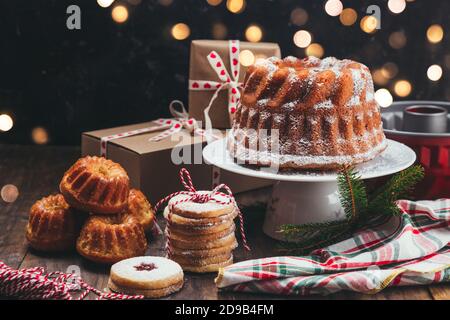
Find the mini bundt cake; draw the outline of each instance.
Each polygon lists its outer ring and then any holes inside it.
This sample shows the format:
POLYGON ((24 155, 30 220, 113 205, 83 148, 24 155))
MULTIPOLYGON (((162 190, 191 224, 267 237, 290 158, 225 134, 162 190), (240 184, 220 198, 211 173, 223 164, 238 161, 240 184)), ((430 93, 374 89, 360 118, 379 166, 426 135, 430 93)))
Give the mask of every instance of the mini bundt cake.
POLYGON ((333 57, 329 57, 322 60, 312 57, 301 59, 290 57, 283 59, 273 57, 265 60, 259 60, 247 70, 241 102, 234 117, 232 129, 228 138, 228 150, 237 162, 261 166, 277 165, 281 168, 304 169, 335 169, 343 165, 352 165, 372 159, 386 148, 387 144, 383 131, 379 107, 374 98, 374 90, 370 71, 366 66, 352 60, 339 60, 333 57))
POLYGON ((147 240, 143 228, 134 216, 122 213, 115 215, 96 215, 89 217, 82 229, 77 241, 76 247, 78 252, 87 259, 96 262, 110 264, 129 258, 144 255, 147 248, 147 240))
POLYGON ((128 213, 134 216, 143 227, 145 232, 149 232, 153 226, 155 216, 154 211, 151 205, 143 193, 139 190, 135 189, 131 189, 129 194, 128 201, 128 213))
POLYGON ((29 218, 26 228, 26 237, 31 247, 43 251, 59 251, 71 249, 75 248, 75 242, 80 230, 81 224, 80 214, 75 212, 69 206, 61 194, 46 196, 35 203, 30 209, 29 218))
POLYGON ((78 209, 90 212, 104 214, 112 214, 122 212, 127 206, 129 191, 129 178, 122 166, 110 160, 100 157, 92 156, 88 156, 78 160, 64 175, 60 184, 60 190, 69 204, 78 209))

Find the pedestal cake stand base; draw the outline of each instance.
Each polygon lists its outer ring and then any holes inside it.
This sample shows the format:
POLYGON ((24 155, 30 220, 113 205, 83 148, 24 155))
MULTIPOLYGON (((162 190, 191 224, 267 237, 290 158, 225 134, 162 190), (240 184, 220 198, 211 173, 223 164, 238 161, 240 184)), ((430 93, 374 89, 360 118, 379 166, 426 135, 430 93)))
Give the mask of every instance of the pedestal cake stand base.
MULTIPOLYGON (((206 146, 203 151, 203 156, 206 162, 228 171, 246 176, 275 180, 271 199, 268 204, 263 229, 266 234, 278 240, 285 240, 279 231, 281 226, 285 224, 300 224, 329 221, 344 219, 344 214, 340 202, 336 179, 338 174, 331 172, 297 171, 293 172, 276 172, 270 169, 251 167, 237 164, 226 149, 226 139, 221 139, 206 146)), ((405 145, 392 140, 388 140, 388 147, 378 157, 355 167, 362 179, 367 179, 385 176, 404 170, 413 164, 416 159, 414 151, 405 145)))

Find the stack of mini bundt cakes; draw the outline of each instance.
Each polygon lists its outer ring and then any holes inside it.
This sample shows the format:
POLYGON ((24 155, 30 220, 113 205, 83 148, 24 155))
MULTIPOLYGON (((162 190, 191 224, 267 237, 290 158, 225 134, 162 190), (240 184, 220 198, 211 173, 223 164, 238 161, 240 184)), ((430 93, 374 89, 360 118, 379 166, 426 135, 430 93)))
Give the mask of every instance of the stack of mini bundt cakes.
POLYGON ((37 250, 46 251, 59 251, 71 249, 75 247, 80 254, 87 259, 95 262, 112 264, 121 260, 145 254, 147 247, 146 231, 150 231, 154 223, 154 210, 142 192, 129 187, 129 178, 125 170, 118 164, 102 157, 88 156, 78 160, 64 175, 60 184, 61 194, 46 197, 36 202, 30 210, 29 220, 26 229, 26 237, 30 245, 37 250))

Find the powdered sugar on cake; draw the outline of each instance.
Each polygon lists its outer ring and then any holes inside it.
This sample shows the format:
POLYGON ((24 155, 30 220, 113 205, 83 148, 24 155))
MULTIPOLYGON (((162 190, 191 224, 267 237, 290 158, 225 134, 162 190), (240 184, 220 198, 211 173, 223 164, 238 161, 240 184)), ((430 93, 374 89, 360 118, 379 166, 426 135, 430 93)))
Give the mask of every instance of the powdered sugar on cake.
POLYGON ((329 109, 334 107, 334 106, 330 99, 323 101, 318 103, 313 106, 314 109, 329 109))
POLYGON ((283 59, 275 58, 260 60, 248 69, 240 106, 234 118, 233 128, 228 145, 230 152, 237 160, 264 165, 276 162, 285 167, 298 168, 335 168, 343 164, 353 164, 372 159, 386 147, 386 141, 383 133, 379 108, 374 99, 373 84, 370 72, 366 66, 351 60, 339 60, 333 57, 322 59, 311 57, 300 59, 289 57, 283 59))
MULTIPOLYGON (((229 149, 230 154, 241 163, 268 166, 272 164, 277 164, 281 167, 297 167, 299 168, 312 166, 315 167, 321 165, 325 166, 336 167, 343 165, 351 165, 371 160, 377 155, 383 151, 387 146, 386 140, 369 150, 365 152, 348 155, 339 155, 335 156, 321 155, 300 155, 276 153, 271 151, 250 149, 240 144, 235 143, 233 136, 233 132, 231 130, 229 137, 229 144, 233 145, 229 149)), ((303 145, 310 145, 312 141, 305 139, 301 139, 296 143, 303 145)), ((363 140, 368 138, 368 134, 367 136, 358 138, 363 140)), ((280 151, 284 149, 284 147, 280 147, 280 151)))

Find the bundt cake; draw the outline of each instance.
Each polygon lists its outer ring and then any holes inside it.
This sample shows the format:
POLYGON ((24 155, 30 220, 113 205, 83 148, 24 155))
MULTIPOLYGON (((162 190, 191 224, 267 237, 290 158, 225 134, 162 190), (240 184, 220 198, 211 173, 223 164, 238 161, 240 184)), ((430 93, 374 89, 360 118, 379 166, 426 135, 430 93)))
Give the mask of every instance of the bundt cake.
POLYGON ((29 218, 26 228, 26 237, 31 247, 43 251, 59 251, 71 249, 75 248, 75 242, 80 230, 82 220, 79 213, 74 212, 69 206, 61 194, 47 196, 35 203, 30 209, 29 218))
POLYGON ((129 178, 125 170, 118 164, 102 157, 88 156, 78 160, 64 175, 60 184, 60 190, 69 204, 78 209, 90 212, 104 214, 112 214, 122 212, 127 206, 129 191, 129 178))
POLYGON ((95 262, 111 264, 128 258, 144 255, 147 248, 147 242, 143 228, 134 216, 122 213, 115 215, 94 215, 88 218, 82 229, 77 241, 76 247, 78 252, 87 259, 95 262))
POLYGON ((374 90, 370 71, 365 65, 349 60, 339 60, 333 57, 329 57, 322 60, 312 57, 301 59, 290 57, 283 59, 274 57, 258 61, 247 69, 241 101, 234 116, 233 125, 228 138, 228 150, 235 160, 241 163, 263 166, 276 165, 281 168, 326 170, 335 169, 343 165, 352 165, 372 159, 386 148, 387 144, 382 128, 379 106, 374 98, 374 90))
POLYGON ((153 226, 155 216, 154 211, 151 205, 145 196, 142 192, 136 189, 131 189, 129 193, 128 202, 128 213, 134 216, 143 227, 145 232, 149 232, 153 226))

